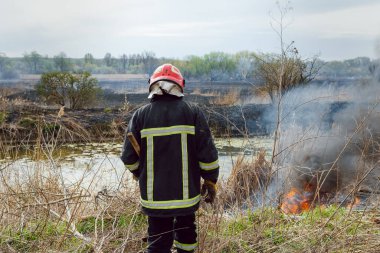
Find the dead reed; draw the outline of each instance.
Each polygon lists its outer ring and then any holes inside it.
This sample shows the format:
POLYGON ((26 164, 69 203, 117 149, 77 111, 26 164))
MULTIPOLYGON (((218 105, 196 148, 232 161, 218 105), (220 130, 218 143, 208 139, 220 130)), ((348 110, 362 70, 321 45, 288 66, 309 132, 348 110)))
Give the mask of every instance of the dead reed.
POLYGON ((231 173, 224 187, 222 187, 223 190, 220 196, 224 200, 227 205, 234 205, 241 206, 245 204, 251 207, 255 206, 251 201, 251 197, 260 192, 264 192, 266 187, 268 186, 271 174, 271 169, 268 163, 265 158, 265 150, 261 150, 257 155, 252 161, 247 161, 243 156, 239 156, 236 161, 231 171, 231 173))
POLYGON ((212 100, 212 104, 217 105, 234 105, 239 101, 240 97, 240 92, 236 89, 231 89, 230 91, 224 94, 220 93, 218 93, 214 94, 214 99, 212 100))

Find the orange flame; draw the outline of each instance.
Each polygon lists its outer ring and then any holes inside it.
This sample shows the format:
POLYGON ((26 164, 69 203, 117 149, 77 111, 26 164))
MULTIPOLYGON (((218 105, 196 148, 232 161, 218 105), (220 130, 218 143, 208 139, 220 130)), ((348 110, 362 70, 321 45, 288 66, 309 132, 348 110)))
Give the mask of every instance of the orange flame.
POLYGON ((357 206, 361 203, 361 201, 359 197, 355 197, 354 201, 348 204, 347 207, 348 208, 352 209, 353 208, 357 206))
MULTIPOLYGON (((314 207, 314 203, 313 202, 315 194, 315 188, 313 185, 306 183, 303 188, 303 190, 299 190, 298 188, 292 187, 290 191, 283 197, 280 209, 285 213, 288 214, 299 214, 305 211, 307 211, 314 207)), ((347 201, 345 205, 349 209, 355 208, 362 203, 362 198, 355 196, 347 205, 347 201)), ((320 206, 324 207, 324 203, 320 206)), ((323 197, 322 200, 318 199, 319 201, 323 201, 323 197)), ((322 195, 323 196, 323 192, 322 195)))
MULTIPOLYGON (((289 193, 286 194, 283 200, 281 205, 281 209, 284 213, 289 214, 298 214, 311 208, 311 203, 313 199, 313 193, 307 189, 303 192, 302 192, 295 188, 292 188, 289 193)), ((306 187, 304 188, 308 188, 310 187, 306 187)))

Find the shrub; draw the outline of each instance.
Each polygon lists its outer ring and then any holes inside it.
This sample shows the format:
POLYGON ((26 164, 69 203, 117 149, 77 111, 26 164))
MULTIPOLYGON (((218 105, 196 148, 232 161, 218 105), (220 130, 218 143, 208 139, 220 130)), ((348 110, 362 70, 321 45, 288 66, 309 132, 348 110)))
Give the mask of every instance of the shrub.
POLYGON ((36 86, 36 90, 39 96, 46 100, 46 102, 63 106, 73 109, 79 109, 87 107, 97 102, 97 98, 101 91, 98 85, 97 79, 91 77, 90 73, 86 72, 79 74, 73 74, 65 72, 50 72, 42 75, 40 82, 36 86))
POLYGON ((5 122, 7 118, 7 113, 5 112, 0 112, 0 124, 1 126, 4 122, 5 124, 5 122))
POLYGON ((104 109, 104 113, 111 113, 112 111, 113 110, 109 107, 105 108, 104 109))
POLYGON ((19 122, 19 126, 20 126, 24 128, 31 128, 36 126, 36 121, 33 119, 27 117, 22 119, 19 122))

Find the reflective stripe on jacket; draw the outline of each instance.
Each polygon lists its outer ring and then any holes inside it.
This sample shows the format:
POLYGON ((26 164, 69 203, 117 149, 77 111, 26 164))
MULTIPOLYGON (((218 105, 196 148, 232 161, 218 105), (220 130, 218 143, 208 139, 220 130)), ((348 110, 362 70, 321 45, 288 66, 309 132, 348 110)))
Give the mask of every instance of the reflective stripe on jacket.
POLYGON ((127 131, 133 133, 141 148, 140 156, 139 158, 128 139, 125 140, 121 158, 126 166, 139 180, 141 199, 141 204, 145 213, 152 216, 170 216, 187 215, 197 210, 200 199, 200 177, 216 182, 219 172, 218 157, 206 119, 197 106, 189 104, 180 98, 168 95, 154 97, 149 104, 138 109, 131 118, 127 131))

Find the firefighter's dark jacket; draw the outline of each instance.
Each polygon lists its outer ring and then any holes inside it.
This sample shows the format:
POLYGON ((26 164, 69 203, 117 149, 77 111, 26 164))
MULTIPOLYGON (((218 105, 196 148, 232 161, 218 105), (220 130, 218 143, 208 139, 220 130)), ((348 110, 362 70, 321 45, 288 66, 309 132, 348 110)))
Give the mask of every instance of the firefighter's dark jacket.
POLYGON ((121 159, 129 170, 139 179, 141 198, 141 204, 144 212, 150 216, 177 216, 186 215, 194 212, 199 208, 200 194, 200 184, 201 178, 215 182, 217 181, 219 171, 218 156, 206 119, 198 107, 184 101, 180 98, 170 95, 162 95, 153 97, 150 103, 138 109, 133 115, 129 123, 127 132, 132 132, 141 148, 140 157, 136 153, 129 140, 125 138, 121 159))

